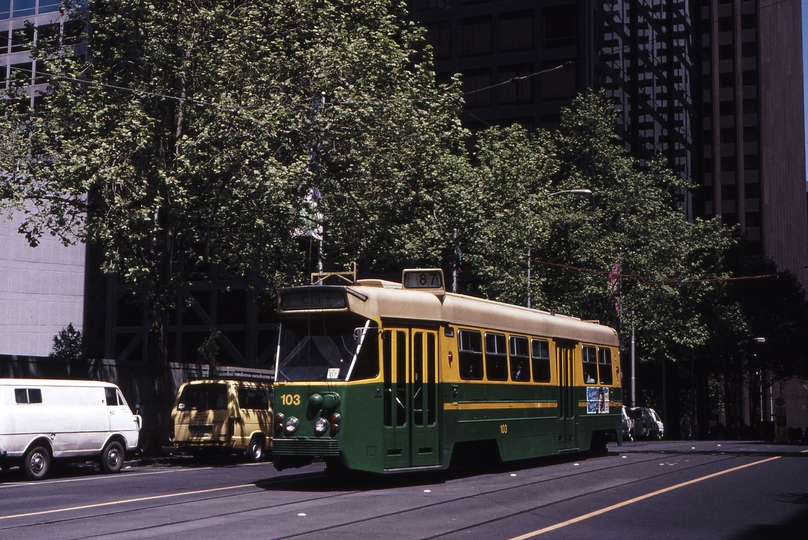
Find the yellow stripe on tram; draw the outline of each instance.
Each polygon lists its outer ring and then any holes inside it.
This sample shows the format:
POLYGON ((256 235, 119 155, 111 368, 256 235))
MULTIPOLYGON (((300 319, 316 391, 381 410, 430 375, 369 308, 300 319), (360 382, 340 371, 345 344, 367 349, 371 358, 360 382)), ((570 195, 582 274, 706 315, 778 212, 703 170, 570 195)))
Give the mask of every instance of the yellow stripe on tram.
POLYGON ((534 409, 557 408, 557 402, 538 402, 534 401, 526 402, 514 402, 480 402, 458 403, 444 403, 444 411, 475 410, 504 409, 534 409))

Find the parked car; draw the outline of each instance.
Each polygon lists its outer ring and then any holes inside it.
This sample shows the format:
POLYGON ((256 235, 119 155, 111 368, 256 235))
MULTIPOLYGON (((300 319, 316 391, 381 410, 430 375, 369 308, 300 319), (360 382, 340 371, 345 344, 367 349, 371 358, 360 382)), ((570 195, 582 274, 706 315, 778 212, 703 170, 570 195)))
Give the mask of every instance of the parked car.
POLYGON ((664 436, 664 425, 660 418, 654 409, 649 407, 634 407, 629 411, 629 415, 634 423, 635 436, 638 438, 651 439, 662 439, 664 436))
POLYGON ((250 461, 261 461, 271 449, 273 424, 272 404, 272 385, 270 381, 252 380, 242 380, 235 378, 213 378, 195 380, 184 383, 178 391, 172 412, 172 423, 171 438, 175 447, 196 456, 218 453, 223 454, 243 453, 250 461))
POLYGON ((0 469, 4 470, 12 466, 20 466, 33 481, 43 479, 50 473, 53 461, 96 461, 104 472, 115 473, 121 470, 126 452, 133 452, 138 445, 141 417, 131 411, 119 388, 115 384, 97 381, 26 379, 0 379, 0 469))
POLYGON ((633 441, 635 438, 635 432, 634 423, 633 419, 629 416, 627 406, 621 406, 622 428, 622 437, 623 441, 633 441))

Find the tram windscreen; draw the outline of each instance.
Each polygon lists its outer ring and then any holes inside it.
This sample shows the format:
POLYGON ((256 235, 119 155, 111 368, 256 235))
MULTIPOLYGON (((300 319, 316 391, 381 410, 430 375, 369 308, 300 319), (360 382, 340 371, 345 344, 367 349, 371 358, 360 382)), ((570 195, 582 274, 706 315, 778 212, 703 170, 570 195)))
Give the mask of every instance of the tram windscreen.
POLYGON ((278 363, 275 376, 278 381, 341 381, 373 378, 377 376, 379 371, 378 352, 378 329, 373 322, 341 314, 337 317, 317 317, 287 320, 281 323, 278 363))

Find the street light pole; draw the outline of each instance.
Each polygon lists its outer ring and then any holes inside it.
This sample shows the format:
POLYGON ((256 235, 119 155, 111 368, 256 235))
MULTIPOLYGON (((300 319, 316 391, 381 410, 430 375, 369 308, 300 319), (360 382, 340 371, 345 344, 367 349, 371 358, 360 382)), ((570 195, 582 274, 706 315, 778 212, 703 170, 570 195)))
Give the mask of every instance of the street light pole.
MULTIPOLYGON (((527 276, 526 307, 531 309, 531 252, 530 241, 532 220, 529 220, 528 225, 528 236, 527 259, 527 276)), ((592 193, 591 189, 582 188, 578 189, 572 189, 553 192, 546 195, 547 198, 562 194, 570 194, 590 196, 592 193)), ((529 205, 531 198, 529 195, 529 205)))

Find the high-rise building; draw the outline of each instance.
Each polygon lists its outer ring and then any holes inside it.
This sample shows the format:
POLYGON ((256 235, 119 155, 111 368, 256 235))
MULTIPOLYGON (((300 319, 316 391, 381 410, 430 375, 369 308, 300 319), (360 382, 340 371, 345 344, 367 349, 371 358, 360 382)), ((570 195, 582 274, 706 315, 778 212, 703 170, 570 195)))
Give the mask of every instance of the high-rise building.
POLYGON ((804 118, 802 64, 801 9, 799 0, 703 0, 696 15, 700 23, 702 88, 703 142, 703 214, 709 217, 720 216, 725 224, 737 224, 748 240, 758 244, 762 252, 796 275, 803 285, 808 287, 808 216, 806 212, 806 175, 804 153, 804 118))
POLYGON ((445 81, 454 73, 461 73, 466 105, 461 119, 470 130, 517 122, 528 128, 557 126, 560 111, 579 92, 602 87, 615 102, 618 113, 618 131, 628 151, 642 162, 659 155, 695 189, 683 194, 681 203, 688 216, 720 217, 725 224, 737 224, 743 234, 781 267, 793 272, 808 287, 808 212, 804 153, 800 0, 705 0, 701 3, 682 0, 410 0, 411 17, 427 28, 427 39, 434 49, 436 72, 445 81))

